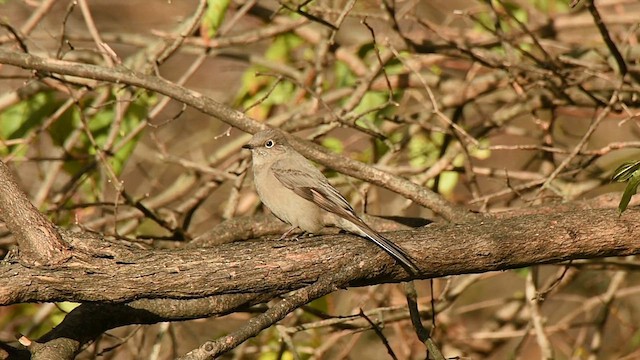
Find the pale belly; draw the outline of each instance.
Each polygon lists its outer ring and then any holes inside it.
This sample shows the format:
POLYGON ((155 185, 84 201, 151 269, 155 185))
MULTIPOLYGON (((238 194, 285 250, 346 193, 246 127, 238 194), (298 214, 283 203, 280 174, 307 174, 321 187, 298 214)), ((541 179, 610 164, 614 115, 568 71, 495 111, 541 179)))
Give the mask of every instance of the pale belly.
POLYGON ((308 232, 315 233, 319 232, 324 226, 323 217, 324 210, 311 202, 301 197, 286 187, 269 172, 265 171, 260 177, 256 177, 255 181, 256 189, 264 205, 268 207, 274 215, 283 221, 308 232))

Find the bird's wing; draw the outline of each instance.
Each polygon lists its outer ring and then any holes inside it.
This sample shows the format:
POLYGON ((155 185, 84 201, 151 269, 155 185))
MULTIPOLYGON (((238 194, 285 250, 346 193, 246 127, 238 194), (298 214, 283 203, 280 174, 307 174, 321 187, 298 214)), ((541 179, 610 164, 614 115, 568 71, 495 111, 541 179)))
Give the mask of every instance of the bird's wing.
POLYGON ((271 167, 274 175, 283 185, 296 193, 296 194, 317 205, 321 208, 349 221, 361 230, 363 234, 400 262, 412 274, 419 274, 419 269, 402 249, 367 225, 364 221, 357 216, 351 206, 343 196, 333 187, 319 170, 306 161, 294 162, 300 166, 293 168, 291 162, 281 160, 274 163, 271 167))
POLYGON ((271 168, 275 177, 286 187, 293 191, 300 196, 324 209, 348 220, 358 222, 359 218, 355 214, 354 210, 348 202, 328 181, 321 172, 310 164, 299 168, 293 168, 289 166, 283 161, 278 161, 273 164, 271 168))

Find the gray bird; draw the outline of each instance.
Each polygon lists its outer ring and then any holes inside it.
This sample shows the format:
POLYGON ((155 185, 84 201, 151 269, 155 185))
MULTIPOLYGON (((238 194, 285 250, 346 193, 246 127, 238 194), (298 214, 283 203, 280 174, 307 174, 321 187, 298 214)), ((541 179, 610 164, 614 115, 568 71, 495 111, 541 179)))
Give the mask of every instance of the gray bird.
POLYGON ((413 274, 419 273, 418 268, 402 249, 374 230, 358 217, 349 203, 329 182, 319 169, 289 145, 282 133, 276 130, 270 129, 257 132, 243 148, 250 149, 252 153, 255 186, 260 199, 276 217, 292 226, 282 237, 283 238, 297 228, 310 233, 316 233, 326 225, 333 225, 371 240, 395 259, 408 271, 413 274))

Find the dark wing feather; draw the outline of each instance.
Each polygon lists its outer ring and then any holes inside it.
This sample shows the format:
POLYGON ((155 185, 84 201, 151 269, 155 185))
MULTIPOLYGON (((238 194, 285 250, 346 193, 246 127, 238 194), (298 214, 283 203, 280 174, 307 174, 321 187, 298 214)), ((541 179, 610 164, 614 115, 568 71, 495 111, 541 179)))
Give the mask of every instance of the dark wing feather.
POLYGON ((418 274, 419 271, 417 267, 403 250, 371 228, 362 220, 356 215, 354 210, 345 198, 333 187, 319 170, 308 163, 305 158, 303 165, 298 168, 292 168, 282 161, 278 161, 272 165, 273 174, 283 185, 296 193, 296 194, 317 205, 323 209, 339 216, 351 222, 358 227, 365 233, 367 237, 400 262, 413 274, 418 274))
POLYGON ((279 161, 272 166, 274 176, 286 187, 307 200, 312 202, 321 208, 351 221, 355 221, 359 220, 350 204, 328 181, 321 172, 311 165, 308 165, 314 169, 297 169, 287 168, 279 161))

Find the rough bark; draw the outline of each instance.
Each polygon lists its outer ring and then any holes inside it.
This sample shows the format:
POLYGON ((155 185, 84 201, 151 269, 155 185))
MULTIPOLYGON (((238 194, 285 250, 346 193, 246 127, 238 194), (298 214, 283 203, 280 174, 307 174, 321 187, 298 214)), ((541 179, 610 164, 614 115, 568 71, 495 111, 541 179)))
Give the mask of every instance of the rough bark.
MULTIPOLYGON (((99 253, 92 257, 82 256, 55 267, 29 267, 17 262, 0 264, 0 278, 5 279, 0 291, 0 305, 26 302, 57 301, 125 302, 137 299, 191 299, 226 294, 282 293, 294 290, 316 281, 322 274, 336 272, 351 264, 357 264, 362 271, 348 283, 350 287, 409 280, 408 275, 388 256, 366 240, 352 235, 336 235, 307 238, 295 241, 249 241, 226 244, 213 248, 166 250, 130 250, 114 244, 103 243, 99 253)), ((578 210, 559 213, 528 215, 499 220, 493 219, 454 225, 432 225, 420 229, 387 233, 388 237, 408 251, 421 269, 420 279, 468 273, 494 271, 573 259, 640 254, 640 223, 638 210, 631 210, 619 217, 615 210, 600 209, 595 210, 578 210)), ((77 237, 71 240, 71 246, 88 249, 96 239, 77 237)))
POLYGON ((19 188, 8 167, 0 160, 0 216, 4 221, 11 232, 16 236, 20 252, 20 261, 33 265, 45 265, 58 264, 69 258, 70 254, 65 243, 60 236, 52 223, 45 218, 32 204, 25 193, 19 188))

